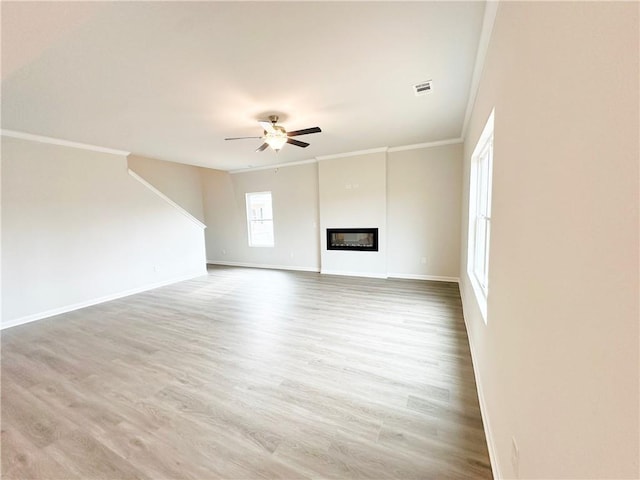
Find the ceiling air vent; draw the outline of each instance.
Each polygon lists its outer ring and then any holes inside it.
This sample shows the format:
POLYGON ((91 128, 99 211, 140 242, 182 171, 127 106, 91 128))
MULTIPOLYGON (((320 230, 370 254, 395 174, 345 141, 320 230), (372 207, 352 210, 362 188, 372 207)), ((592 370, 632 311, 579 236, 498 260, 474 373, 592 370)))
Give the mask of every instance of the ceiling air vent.
POLYGON ((416 96, 420 96, 425 95, 431 91, 432 89, 432 80, 427 80, 429 81, 422 82, 413 86, 414 90, 416 96))

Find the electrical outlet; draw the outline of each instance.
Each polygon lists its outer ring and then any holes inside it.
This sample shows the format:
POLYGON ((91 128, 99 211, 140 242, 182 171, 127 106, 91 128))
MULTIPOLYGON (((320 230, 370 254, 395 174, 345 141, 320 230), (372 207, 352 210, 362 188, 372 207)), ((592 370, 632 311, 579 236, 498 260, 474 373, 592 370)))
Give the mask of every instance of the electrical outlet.
POLYGON ((515 478, 519 478, 519 450, 518 446, 514 437, 512 437, 511 454, 511 461, 514 473, 515 478))
POLYGON ((226 249, 222 249, 222 254, 225 255, 226 255, 226 249))
POLYGON ((421 264, 426 264, 427 262, 427 258, 425 257, 421 257, 421 264))
POLYGON ((158 265, 154 265, 154 272, 159 272, 160 270, 160 266, 158 265))
POLYGON ((294 256, 294 252, 291 252, 290 254, 290 258, 292 258, 293 260, 294 256))

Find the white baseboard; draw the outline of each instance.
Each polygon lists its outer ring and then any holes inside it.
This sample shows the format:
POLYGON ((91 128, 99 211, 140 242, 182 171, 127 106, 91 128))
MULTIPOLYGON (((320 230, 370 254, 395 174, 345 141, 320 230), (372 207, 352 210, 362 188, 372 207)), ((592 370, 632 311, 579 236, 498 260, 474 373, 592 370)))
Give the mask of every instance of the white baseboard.
POLYGON ((207 260, 207 264, 215 265, 254 268, 298 271, 319 272, 326 275, 348 276, 370 278, 379 278, 383 279, 390 278, 435 281, 450 282, 459 283, 459 278, 455 277, 426 275, 393 273, 385 274, 330 270, 311 267, 307 267, 278 265, 260 264, 245 262, 224 261, 214 260, 207 260))
POLYGON ((420 280, 450 282, 459 283, 459 277, 440 276, 430 275, 414 274, 392 273, 388 273, 388 278, 407 279, 420 280))
POLYGON ((319 268, 313 267, 292 266, 280 265, 259 264, 243 262, 223 261, 211 260, 207 260, 207 264, 215 265, 240 267, 269 269, 280 270, 302 271, 309 272, 320 272, 319 268))
POLYGON ((497 453, 486 404, 478 368, 476 362, 476 355, 473 344, 469 335, 469 327, 467 323, 467 315, 464 314, 466 293, 465 294, 463 283, 459 281, 459 285, 463 306, 463 317, 469 343, 473 369, 475 378, 479 403, 490 460, 493 476, 497 480, 503 479, 498 460, 497 453))
POLYGON ((195 273, 152 284, 97 298, 86 301, 49 310, 11 320, 0 325, 1 330, 32 322, 77 310, 98 304, 121 298, 187 280, 201 276, 207 275, 206 268, 205 270, 195 273))
POLYGON ((386 279, 388 278, 387 274, 383 274, 360 272, 338 271, 331 270, 321 269, 320 273, 326 275, 348 276, 353 277, 375 278, 386 279))

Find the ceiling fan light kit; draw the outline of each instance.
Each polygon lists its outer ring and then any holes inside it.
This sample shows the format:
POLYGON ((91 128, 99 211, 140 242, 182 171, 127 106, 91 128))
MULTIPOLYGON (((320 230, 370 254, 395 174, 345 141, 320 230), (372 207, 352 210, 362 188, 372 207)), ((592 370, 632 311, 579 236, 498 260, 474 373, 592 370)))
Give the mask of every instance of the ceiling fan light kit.
POLYGON ((320 127, 313 127, 305 129, 288 132, 281 126, 277 125, 278 119, 277 115, 271 115, 268 121, 260 121, 258 122, 263 129, 264 133, 263 137, 239 137, 225 138, 225 140, 233 140, 253 138, 261 138, 265 142, 255 150, 260 153, 270 146, 277 153, 286 143, 303 148, 309 147, 309 143, 296 140, 290 137, 315 133, 321 133, 320 127))
POLYGON ((264 141, 276 152, 280 150, 284 145, 287 142, 288 138, 286 131, 281 127, 274 127, 274 132, 266 132, 264 137, 264 141))

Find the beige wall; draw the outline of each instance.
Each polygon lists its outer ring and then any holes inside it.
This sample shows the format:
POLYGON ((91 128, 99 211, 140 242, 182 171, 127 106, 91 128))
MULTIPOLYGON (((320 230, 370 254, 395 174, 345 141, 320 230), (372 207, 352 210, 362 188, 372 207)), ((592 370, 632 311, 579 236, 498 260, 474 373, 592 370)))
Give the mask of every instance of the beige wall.
POLYGON ((322 273, 387 277, 386 257, 387 253, 386 228, 386 151, 353 156, 347 156, 320 161, 318 166, 319 172, 320 224, 320 241, 321 269, 322 273), (379 237, 378 242, 379 252, 360 251, 356 252, 326 250, 326 228, 368 228, 378 228, 379 237))
POLYGON ((429 279, 457 280, 459 270, 462 144, 438 147, 375 153, 329 159, 314 163, 230 174, 226 172, 202 169, 207 230, 207 258, 212 263, 312 270, 322 269, 325 273, 332 273, 429 279), (275 226, 275 248, 252 248, 248 246, 245 203, 245 193, 258 191, 273 191, 275 226), (379 252, 343 252, 326 250, 326 227, 379 227, 379 252))
POLYGON ((242 265, 319 271, 318 196, 317 164, 311 163, 286 167, 232 174, 214 170, 203 170, 203 183, 204 187, 207 258, 209 262, 242 265), (249 247, 247 231, 245 193, 272 191, 275 247, 249 247))
POLYGON ((205 273, 204 236, 203 229, 127 174, 127 157, 10 138, 2 136, 2 327, 10 326, 101 301, 121 295, 205 273))
POLYGON ((127 157, 129 168, 132 170, 193 216, 202 222, 204 221, 204 216, 201 168, 193 166, 133 155, 127 157))
POLYGON ((460 220, 462 177, 462 144, 389 152, 387 160, 387 237, 388 241, 387 266, 389 276, 398 277, 457 279, 459 274, 460 220))
POLYGON ((465 151, 461 271, 464 308, 498 478, 639 478, 638 461, 639 452, 638 261, 638 130, 638 47, 639 3, 501 2, 466 140, 465 151), (491 248, 489 274, 488 325, 483 323, 466 272, 466 252, 469 158, 489 114, 495 106, 495 146, 491 248), (519 447, 519 468, 511 462, 512 437, 519 447))

